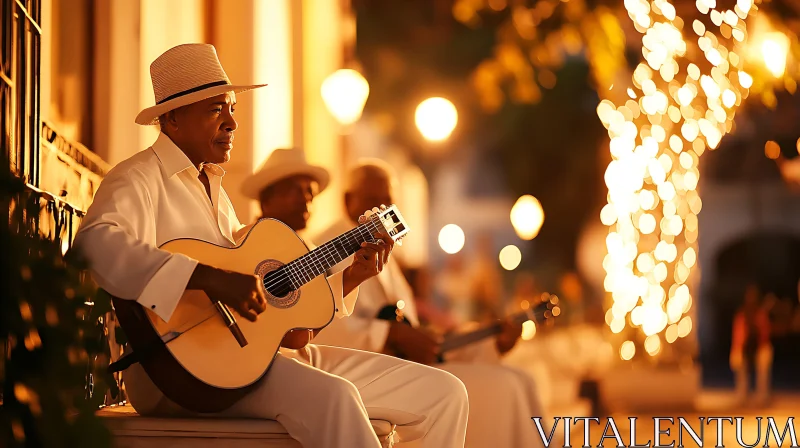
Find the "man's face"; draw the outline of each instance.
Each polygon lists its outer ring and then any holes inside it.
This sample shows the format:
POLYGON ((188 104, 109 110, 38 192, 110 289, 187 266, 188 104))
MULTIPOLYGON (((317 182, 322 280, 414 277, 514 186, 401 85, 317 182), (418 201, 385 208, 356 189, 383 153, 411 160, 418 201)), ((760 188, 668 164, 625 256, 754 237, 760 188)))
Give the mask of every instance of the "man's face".
POLYGON ((260 202, 263 217, 277 219, 296 231, 304 229, 310 216, 309 207, 318 191, 318 184, 311 177, 303 175, 297 175, 279 181, 262 192, 260 202))
POLYGON ((193 163, 223 163, 230 160, 230 153, 233 147, 234 133, 238 126, 233 116, 236 103, 234 92, 228 92, 175 110, 174 123, 168 123, 167 127, 176 144, 184 151, 193 163))
POLYGON ((391 189, 389 179, 383 176, 371 174, 372 175, 365 176, 359 187, 354 191, 347 193, 346 200, 346 206, 351 219, 355 221, 368 210, 383 205, 389 206, 393 203, 391 193, 391 189))

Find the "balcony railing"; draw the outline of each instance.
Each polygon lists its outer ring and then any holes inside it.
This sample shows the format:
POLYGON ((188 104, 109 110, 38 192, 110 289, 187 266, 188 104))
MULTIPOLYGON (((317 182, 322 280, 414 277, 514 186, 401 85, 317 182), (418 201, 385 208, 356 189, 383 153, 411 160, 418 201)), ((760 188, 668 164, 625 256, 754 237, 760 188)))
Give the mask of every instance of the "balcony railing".
POLYGON ((88 208, 103 177, 110 167, 106 162, 82 145, 67 140, 59 134, 52 125, 42 122, 40 153, 38 158, 42 170, 38 187, 28 183, 28 187, 40 195, 42 200, 50 203, 51 212, 49 218, 40 220, 40 233, 62 242, 62 248, 65 252, 70 246, 81 219, 88 208))

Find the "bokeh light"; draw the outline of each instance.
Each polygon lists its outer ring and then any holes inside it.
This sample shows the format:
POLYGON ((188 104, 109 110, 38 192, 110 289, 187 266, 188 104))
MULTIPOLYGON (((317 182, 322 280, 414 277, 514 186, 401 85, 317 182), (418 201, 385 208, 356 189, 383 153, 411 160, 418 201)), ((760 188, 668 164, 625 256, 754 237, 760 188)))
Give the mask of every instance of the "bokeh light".
POLYGON ((508 245, 501 250, 499 254, 499 260, 501 265, 505 270, 512 271, 518 267, 521 262, 522 256, 521 252, 519 248, 513 245, 508 245))
POLYGON ((777 159, 780 155, 781 151, 780 147, 778 143, 774 141, 767 141, 765 145, 765 155, 770 159, 777 159))
POLYGON ((518 236, 524 240, 531 240, 537 236, 544 222, 544 212, 540 203, 536 198, 530 195, 522 195, 516 202, 512 208, 510 215, 511 222, 518 236))
POLYGON ((427 99, 420 103, 416 109, 415 116, 415 122, 418 129, 425 139, 436 142, 444 140, 448 138, 455 128, 458 120, 458 115, 454 104, 445 98, 437 97, 427 99))
POLYGON ((533 339, 536 333, 536 327, 535 322, 531 321, 532 320, 528 320, 522 323, 522 331, 521 338, 526 341, 533 339))
POLYGON ((771 32, 765 36, 760 49, 766 67, 774 77, 778 78, 783 76, 785 72, 787 55, 789 50, 789 40, 787 36, 780 32, 771 32))
POLYGON ((646 338, 644 344, 645 349, 649 355, 654 356, 660 352, 661 348, 661 343, 660 339, 658 335, 651 335, 646 338))
POLYGON ((462 229, 458 225, 452 224, 448 224, 443 227, 440 232, 438 237, 438 241, 442 250, 449 254, 456 254, 464 247, 465 241, 465 235, 462 229))
POLYGON ((626 360, 626 361, 632 359, 635 354, 636 350, 635 345, 632 341, 628 340, 623 342, 620 348, 620 355, 621 359, 626 360))
POLYGON ((340 69, 328 76, 321 85, 321 96, 327 108, 337 121, 344 126, 351 125, 360 119, 367 99, 369 95, 369 85, 365 78, 357 71, 350 69, 340 69))
MULTIPOLYGON (((601 211, 600 221, 610 229, 606 243, 608 254, 602 264, 607 274, 604 285, 613 302, 605 321, 613 333, 623 333, 627 327, 636 328, 644 334, 644 349, 651 357, 661 353, 662 336, 669 344, 691 333, 692 294, 687 284, 697 263, 697 217, 702 205, 697 189, 699 181, 699 159, 703 152, 717 148, 723 136, 731 130, 736 109, 747 95, 754 78, 743 71, 743 47, 746 34, 745 19, 753 6, 750 0, 740 0, 733 10, 718 10, 714 0, 698 0, 695 7, 711 21, 695 20, 685 24, 668 0, 627 0, 624 4, 636 30, 643 34, 642 47, 643 60, 633 72, 632 86, 625 86, 625 95, 618 94, 615 101, 604 99, 597 107, 597 115, 608 131, 612 159, 604 175, 608 190, 608 202, 601 211), (690 61, 695 54, 706 61, 690 61), (638 116, 628 112, 634 108, 639 111, 638 116)), ((777 77, 785 70, 788 45, 780 33, 766 35, 761 47, 765 65, 777 77)), ((627 339, 620 348, 620 357, 626 361, 635 355, 635 342, 627 339)), ((765 153, 775 155, 775 145, 768 144, 765 153)))

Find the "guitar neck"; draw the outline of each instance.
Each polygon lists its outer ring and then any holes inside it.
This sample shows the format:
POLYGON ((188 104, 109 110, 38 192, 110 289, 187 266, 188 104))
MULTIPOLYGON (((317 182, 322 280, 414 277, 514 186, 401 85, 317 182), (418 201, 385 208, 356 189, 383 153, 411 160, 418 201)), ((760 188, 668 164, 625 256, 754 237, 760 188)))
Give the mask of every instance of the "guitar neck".
POLYGON ((377 239, 373 235, 381 231, 379 223, 375 220, 369 220, 368 222, 357 227, 316 248, 305 255, 285 265, 282 269, 291 281, 292 285, 297 289, 327 271, 352 255, 359 250, 363 242, 373 242, 377 239))
MULTIPOLYGON (((502 327, 501 323, 496 323, 477 330, 453 336, 447 337, 440 346, 440 354, 460 348, 498 334, 502 332, 502 327)), ((524 312, 519 312, 509 317, 515 324, 519 324, 525 321, 534 319, 538 320, 547 310, 540 310, 532 313, 524 312)))
POLYGON ((358 251, 364 242, 376 242, 376 234, 381 233, 388 234, 397 244, 408 233, 409 229, 396 207, 393 205, 373 214, 362 224, 329 241, 304 255, 274 270, 268 272, 263 278, 263 284, 267 292, 276 297, 283 297, 293 291, 299 290, 303 286, 317 277, 326 273, 332 268, 358 251))
POLYGON ((501 324, 493 324, 493 325, 471 332, 460 335, 453 336, 446 339, 440 346, 439 353, 443 353, 457 349, 500 333, 502 330, 501 324))

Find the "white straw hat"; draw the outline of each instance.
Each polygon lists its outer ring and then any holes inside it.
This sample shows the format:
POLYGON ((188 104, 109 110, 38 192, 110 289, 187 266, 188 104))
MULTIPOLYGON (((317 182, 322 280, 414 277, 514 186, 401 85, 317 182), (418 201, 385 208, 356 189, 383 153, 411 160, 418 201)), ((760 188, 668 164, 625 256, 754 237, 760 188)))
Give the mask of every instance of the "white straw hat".
POLYGON ((325 168, 307 163, 304 150, 297 148, 277 149, 273 151, 259 170, 244 180, 240 191, 247 197, 258 200, 261 192, 269 186, 283 179, 297 175, 306 175, 317 181, 320 193, 327 187, 330 179, 329 173, 325 168))
POLYGON ((156 59, 150 66, 150 70, 156 104, 143 110, 136 117, 136 124, 149 125, 157 124, 159 116, 171 110, 231 91, 238 93, 267 85, 232 85, 220 63, 214 46, 207 44, 184 44, 169 49, 156 59))

